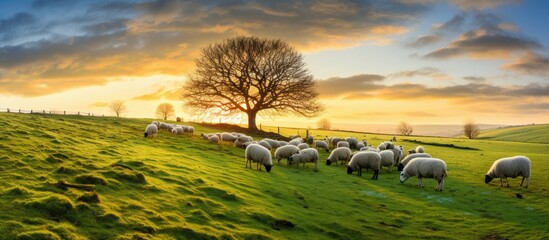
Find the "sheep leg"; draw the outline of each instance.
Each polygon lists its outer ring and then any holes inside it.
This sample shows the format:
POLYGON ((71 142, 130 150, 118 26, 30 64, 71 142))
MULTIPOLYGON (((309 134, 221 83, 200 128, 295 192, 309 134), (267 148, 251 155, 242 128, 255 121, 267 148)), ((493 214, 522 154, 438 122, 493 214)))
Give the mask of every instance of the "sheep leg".
POLYGON ((503 185, 503 178, 500 178, 500 187, 504 186, 503 185))
POLYGON ((373 175, 372 179, 377 180, 378 178, 379 171, 374 171, 374 175, 373 175))
POLYGON ((362 169, 360 166, 358 169, 357 175, 358 173, 358 176, 361 176, 362 174, 362 169))
MULTIPOLYGON (((531 178, 527 177, 526 179, 526 183, 525 188, 528 188, 529 184, 529 179, 531 178)), ((524 177, 523 178, 524 180, 524 177)))
POLYGON ((506 183, 506 187, 509 187, 509 181, 507 177, 505 177, 506 183))

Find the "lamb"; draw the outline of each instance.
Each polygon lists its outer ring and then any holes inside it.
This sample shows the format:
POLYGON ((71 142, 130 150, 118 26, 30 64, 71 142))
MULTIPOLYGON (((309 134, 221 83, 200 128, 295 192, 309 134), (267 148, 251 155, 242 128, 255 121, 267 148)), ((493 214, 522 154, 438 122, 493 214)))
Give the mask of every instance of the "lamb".
POLYGON ((209 137, 208 140, 208 141, 212 143, 217 143, 215 144, 219 143, 220 139, 219 139, 218 135, 213 135, 209 137))
POLYGON ((334 161, 336 164, 337 166, 338 161, 342 160, 345 163, 351 159, 351 154, 352 154, 350 149, 345 147, 342 147, 334 149, 326 160, 326 165, 331 165, 334 161))
POLYGON ((424 153, 425 151, 423 147, 421 146, 417 146, 415 150, 416 153, 424 153))
POLYGON ((301 144, 297 144, 299 145, 297 146, 300 150, 309 148, 309 145, 306 143, 299 143, 301 144))
POLYGON ((347 165, 347 173, 351 175, 354 170, 358 171, 358 176, 362 176, 362 168, 372 169, 374 172, 372 179, 377 180, 381 165, 381 158, 380 153, 367 151, 357 152, 351 159, 347 165))
POLYGON ((522 186, 526 178, 526 183, 525 188, 528 188, 529 184, 531 169, 531 162, 527 157, 523 156, 515 156, 513 157, 502 158, 495 161, 485 176, 485 183, 489 183, 495 178, 500 177, 500 187, 504 186, 503 185, 503 177, 506 181, 506 186, 509 187, 508 177, 515 178, 518 176, 522 176, 522 180, 520 186, 522 186))
POLYGON ((388 167, 388 172, 391 173, 391 168, 394 164, 394 154, 392 150, 384 150, 379 153, 381 157, 381 167, 386 166, 388 167))
POLYGON ((264 140, 262 140, 258 142, 258 144, 268 149, 269 150, 273 149, 272 148, 270 144, 266 141, 264 140))
POLYGON ((313 144, 314 139, 313 135, 308 135, 307 138, 307 143, 309 144, 313 144))
POLYGON ((345 141, 349 143, 349 147, 352 149, 359 149, 361 148, 357 148, 357 144, 359 143, 358 139, 357 139, 353 137, 349 137, 345 138, 345 141))
POLYGON ((273 165, 272 161, 271 152, 266 148, 258 144, 251 144, 246 147, 245 153, 246 167, 247 169, 248 167, 248 162, 251 170, 252 166, 252 162, 256 162, 257 163, 256 168, 257 169, 261 171, 261 167, 260 163, 264 165, 267 172, 270 172, 273 165))
POLYGON ((301 150, 297 147, 293 145, 285 145, 287 146, 282 146, 276 149, 275 154, 275 160, 276 160, 278 164, 282 158, 286 158, 287 160, 287 165, 289 165, 289 158, 294 154, 300 153, 298 152, 301 150))
POLYGON ((157 125, 151 123, 151 124, 148 125, 145 130, 144 135, 145 138, 149 137, 154 139, 156 136, 158 132, 158 128, 157 125))
POLYGON ((330 152, 329 151, 328 143, 326 141, 320 140, 316 140, 314 144, 314 145, 316 149, 320 148, 324 149, 326 152, 330 152))
POLYGON ((421 157, 424 158, 431 158, 431 155, 430 155, 426 153, 414 153, 405 157, 398 165, 397 169, 398 171, 402 171, 407 164, 412 160, 415 158, 421 157))
POLYGON ((444 179, 447 175, 447 168, 446 164, 443 160, 436 158, 424 158, 420 157, 412 160, 406 165, 400 175, 400 182, 403 183, 411 176, 418 176, 418 187, 424 188, 422 180, 424 178, 433 178, 439 181, 434 191, 442 191, 444 186, 444 179))
POLYGON ((350 148, 350 146, 348 142, 344 141, 339 141, 336 146, 337 148, 341 147, 345 147, 350 148))
POLYGON ((296 163, 299 167, 299 163, 303 163, 304 167, 306 162, 307 163, 311 162, 315 164, 314 171, 317 172, 318 170, 318 161, 319 157, 318 152, 316 149, 312 148, 308 148, 306 149, 300 150, 299 153, 292 155, 289 159, 289 163, 291 164, 296 163))

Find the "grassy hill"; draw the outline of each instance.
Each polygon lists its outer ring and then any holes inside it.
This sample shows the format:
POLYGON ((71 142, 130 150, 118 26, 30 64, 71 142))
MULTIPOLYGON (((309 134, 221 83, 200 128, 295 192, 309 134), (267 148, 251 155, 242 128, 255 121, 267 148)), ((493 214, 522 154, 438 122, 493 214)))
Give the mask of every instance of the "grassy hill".
POLYGON ((505 141, 523 142, 540 143, 549 143, 549 124, 543 124, 541 125, 533 125, 521 126, 507 127, 489 130, 484 131, 483 130, 479 136, 480 139, 485 139, 505 141))
MULTIPOLYGON (((546 224, 549 219, 549 144, 442 138, 409 137, 396 142, 408 149, 421 144, 434 156, 444 159, 449 167, 444 192, 435 192, 435 180, 424 180, 425 189, 417 189, 415 177, 401 185, 398 172, 387 173, 383 168, 378 181, 370 180, 372 172, 364 172, 362 177, 346 174, 343 166, 327 166, 321 161, 318 172, 313 172, 311 167, 291 167, 282 162, 269 173, 244 168, 244 151, 227 144, 209 144, 198 136, 174 136, 162 130, 156 140, 143 138, 142 131, 151 120, 0 113, 0 124, 3 130, 0 139, 0 239, 394 239, 398 238, 475 239, 548 239, 549 235, 546 224), (500 188, 496 181, 488 185, 483 182, 484 175, 495 159, 520 154, 528 156, 533 164, 530 189, 519 188, 520 179, 510 179, 511 188, 500 188), (68 184, 85 184, 84 188, 64 187, 58 181, 68 184), (518 192, 523 198, 516 198, 518 192)), ((372 144, 376 145, 390 136, 372 134, 314 131, 314 135, 319 138, 329 135, 365 137, 372 144)), ((195 124, 196 133, 224 131, 195 124)), ((321 152, 321 159, 326 159, 327 153, 321 152)))

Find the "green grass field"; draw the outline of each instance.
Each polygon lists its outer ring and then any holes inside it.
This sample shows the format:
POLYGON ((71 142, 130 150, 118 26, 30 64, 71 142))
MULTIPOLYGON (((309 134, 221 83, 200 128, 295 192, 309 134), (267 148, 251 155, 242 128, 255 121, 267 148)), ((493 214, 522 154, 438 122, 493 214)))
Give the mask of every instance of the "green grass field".
MULTIPOLYGON (((364 172, 362 177, 346 174, 344 166, 327 166, 321 161, 318 172, 312 172, 312 165, 305 168, 286 166, 285 162, 274 166, 270 173, 244 168, 244 150, 235 148, 228 144, 209 144, 198 134, 225 131, 194 124, 196 136, 175 136, 165 131, 160 132, 157 139, 145 139, 142 134, 150 119, 134 119, 0 113, 0 123, 3 130, 0 138, 0 239, 418 239, 549 239, 549 186, 549 144, 536 143, 423 137, 398 137, 397 144, 409 149, 421 143, 429 154, 447 161, 448 171, 444 192, 435 192, 435 180, 424 180, 425 188, 420 190, 414 177, 401 185, 397 170, 389 174, 384 168, 379 175, 379 180, 370 180, 372 172, 364 172), (519 188, 520 178, 510 180, 511 188, 500 188, 498 183, 484 184, 484 175, 495 159, 515 155, 527 155, 532 161, 532 175, 529 189, 519 188), (60 187, 59 182, 81 185, 85 188, 60 187), (516 198, 518 192, 523 198, 516 198)), ((393 136, 347 132, 313 131, 312 134, 319 138, 326 136, 355 136, 375 145, 393 136)), ((328 154, 321 151, 321 159, 325 159, 328 154)))
POLYGON ((479 134, 479 139, 484 139, 506 141, 522 142, 539 143, 549 143, 549 124, 543 124, 541 125, 532 125, 524 126, 508 127, 482 131, 480 135, 479 134))

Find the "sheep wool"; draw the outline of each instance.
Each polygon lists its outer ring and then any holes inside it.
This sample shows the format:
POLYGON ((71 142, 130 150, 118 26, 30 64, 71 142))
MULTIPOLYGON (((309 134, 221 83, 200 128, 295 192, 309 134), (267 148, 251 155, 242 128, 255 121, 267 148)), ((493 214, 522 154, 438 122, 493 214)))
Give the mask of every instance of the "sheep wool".
POLYGON ((246 168, 248 168, 248 162, 251 170, 252 166, 252 162, 256 162, 257 163, 256 168, 257 169, 261 171, 261 164, 264 165, 267 172, 270 172, 273 165, 272 161, 271 152, 266 148, 258 144, 249 144, 246 148, 245 152, 246 168))
POLYGON ((350 160, 351 156, 352 153, 350 149, 345 147, 342 147, 334 149, 326 160, 326 165, 330 165, 335 162, 337 166, 338 162, 339 161, 344 161, 344 163, 345 163, 350 160))
POLYGON ((357 144, 359 143, 358 139, 352 137, 348 137, 344 139, 346 140, 345 141, 349 143, 349 147, 352 149, 359 149, 361 148, 357 148, 357 144))
POLYGON ((289 165, 289 158, 294 154, 295 154, 299 153, 300 149, 297 147, 293 145, 286 145, 280 147, 275 150, 275 160, 276 160, 278 164, 282 158, 286 158, 287 160, 287 165, 289 165))
POLYGON ((218 136, 219 135, 213 135, 209 137, 208 140, 208 141, 212 143, 217 143, 215 144, 219 143, 219 139, 220 140, 218 136))
POLYGON ((299 143, 301 144, 297 144, 299 145, 297 146, 300 150, 304 149, 309 148, 309 145, 306 143, 299 143))
POLYGON ((424 188, 423 181, 422 183, 423 178, 433 178, 438 181, 435 191, 442 191, 444 186, 444 178, 446 177, 447 169, 446 163, 442 160, 437 158, 423 158, 419 157, 412 160, 406 165, 400 175, 400 182, 403 183, 411 176, 418 176, 418 187, 424 188))
POLYGON ((280 147, 280 145, 279 141, 267 138, 263 139, 265 141, 270 145, 272 149, 276 149, 276 148, 280 147))
POLYGON ((303 142, 301 141, 300 140, 296 138, 297 139, 293 139, 289 142, 287 143, 291 145, 297 146, 303 142))
POLYGON ((153 124, 149 124, 146 128, 144 133, 144 137, 146 137, 155 138, 158 132, 158 128, 157 125, 153 124))
POLYGON ((421 157, 426 158, 431 158, 431 155, 430 155, 426 153, 412 153, 414 154, 410 154, 403 159, 398 165, 397 169, 398 171, 402 171, 407 164, 412 160, 415 158, 421 157))
POLYGON ((416 153, 424 153, 425 151, 423 147, 421 146, 417 146, 415 150, 416 153))
POLYGON ((345 147, 350 148, 350 144, 346 141, 339 141, 336 146, 337 148, 341 147, 345 147))
POLYGON ((292 155, 289 159, 290 164, 298 163, 297 164, 299 167, 299 163, 303 163, 304 168, 306 163, 313 163, 315 164, 314 171, 318 171, 318 161, 319 157, 318 152, 316 149, 312 148, 309 148, 301 150, 300 149, 299 153, 292 155))
POLYGON ((391 168, 394 164, 394 154, 391 148, 390 150, 384 150, 379 153, 381 157, 381 167, 388 167, 388 171, 389 173, 391 172, 391 168))
POLYGON ((321 148, 325 150, 326 152, 330 152, 329 151, 328 143, 325 141, 321 140, 317 140, 314 142, 314 146, 316 149, 321 148))
POLYGON ((372 179, 377 180, 381 165, 381 158, 380 154, 376 152, 366 151, 360 151, 353 155, 347 166, 347 173, 351 175, 353 171, 358 171, 358 176, 362 176, 362 168, 372 169, 374 172, 372 179))
POLYGON ((485 183, 489 183, 495 178, 500 178, 500 187, 504 186, 503 185, 503 178, 505 178, 506 186, 509 187, 508 177, 515 178, 522 175, 522 180, 520 186, 522 186, 526 178, 526 183, 525 188, 528 188, 529 184, 531 169, 531 162, 527 157, 523 156, 515 156, 513 157, 502 158, 495 161, 485 176, 485 183))
POLYGON ((264 140, 262 140, 258 142, 258 144, 268 149, 269 150, 273 149, 272 148, 270 144, 266 141, 264 140))

